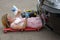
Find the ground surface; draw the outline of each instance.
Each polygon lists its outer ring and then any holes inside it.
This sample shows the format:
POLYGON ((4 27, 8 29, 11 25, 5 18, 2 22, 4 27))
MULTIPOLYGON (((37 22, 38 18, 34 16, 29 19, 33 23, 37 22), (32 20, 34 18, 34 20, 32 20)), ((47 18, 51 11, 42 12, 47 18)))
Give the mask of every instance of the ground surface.
POLYGON ((13 16, 13 13, 11 11, 12 6, 15 5, 22 10, 26 8, 29 9, 37 10, 36 9, 37 0, 0 0, 0 39, 3 40, 60 40, 60 36, 56 34, 53 32, 49 31, 46 29, 42 29, 41 31, 37 32, 13 32, 5 34, 4 34, 2 30, 3 28, 1 21, 1 18, 3 14, 7 13, 12 16, 13 16))

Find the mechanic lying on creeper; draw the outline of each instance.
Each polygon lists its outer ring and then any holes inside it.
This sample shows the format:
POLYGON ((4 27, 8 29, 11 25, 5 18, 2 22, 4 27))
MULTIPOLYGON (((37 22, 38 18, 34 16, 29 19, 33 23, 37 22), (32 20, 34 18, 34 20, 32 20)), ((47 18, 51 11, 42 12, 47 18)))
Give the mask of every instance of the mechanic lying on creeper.
POLYGON ((15 18, 10 18, 9 16, 7 17, 10 24, 10 27, 14 29, 23 29, 27 27, 36 28, 41 28, 42 26, 42 22, 40 16, 37 16, 37 12, 30 10, 31 11, 28 10, 27 12, 23 12, 23 14, 20 9, 19 9, 15 6, 13 6, 13 10, 11 11, 15 12, 14 15, 15 13, 15 18))

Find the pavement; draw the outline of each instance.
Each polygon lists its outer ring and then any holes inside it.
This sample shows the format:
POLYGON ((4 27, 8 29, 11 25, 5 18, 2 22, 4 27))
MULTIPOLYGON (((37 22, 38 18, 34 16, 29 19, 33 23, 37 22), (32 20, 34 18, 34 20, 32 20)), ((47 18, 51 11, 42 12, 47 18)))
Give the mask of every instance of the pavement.
POLYGON ((3 26, 1 22, 1 18, 3 14, 4 15, 6 13, 10 14, 8 15, 12 17, 14 16, 12 11, 11 10, 12 6, 15 5, 20 9, 23 11, 25 9, 29 9, 36 10, 36 8, 37 0, 0 0, 0 40, 60 40, 60 35, 57 34, 53 32, 48 30, 45 28, 39 31, 40 32, 35 31, 31 32, 15 32, 3 33, 3 26))

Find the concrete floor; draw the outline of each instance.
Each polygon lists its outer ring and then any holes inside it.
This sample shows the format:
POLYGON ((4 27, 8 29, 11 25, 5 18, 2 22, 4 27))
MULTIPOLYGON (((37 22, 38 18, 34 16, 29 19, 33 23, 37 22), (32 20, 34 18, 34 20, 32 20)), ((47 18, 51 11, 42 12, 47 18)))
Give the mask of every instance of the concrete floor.
POLYGON ((13 13, 11 11, 12 6, 15 5, 22 10, 26 8, 27 9, 31 9, 36 10, 36 8, 37 0, 0 0, 0 40, 60 40, 60 36, 53 32, 46 29, 42 29, 41 31, 37 32, 12 32, 5 34, 4 34, 2 30, 3 28, 3 26, 1 22, 1 18, 3 14, 7 13, 11 16, 13 16, 13 13))

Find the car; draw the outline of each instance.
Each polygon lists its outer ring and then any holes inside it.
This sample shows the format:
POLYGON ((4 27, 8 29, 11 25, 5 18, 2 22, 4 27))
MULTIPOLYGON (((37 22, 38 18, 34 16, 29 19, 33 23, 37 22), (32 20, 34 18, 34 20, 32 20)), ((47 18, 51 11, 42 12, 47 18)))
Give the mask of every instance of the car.
POLYGON ((45 27, 51 30, 60 34, 60 20, 59 22, 60 18, 60 0, 38 0, 37 8, 38 12, 40 15, 42 14, 46 15, 43 17, 47 18, 47 22, 45 19, 44 22, 45 24, 44 25, 48 27, 45 27))

